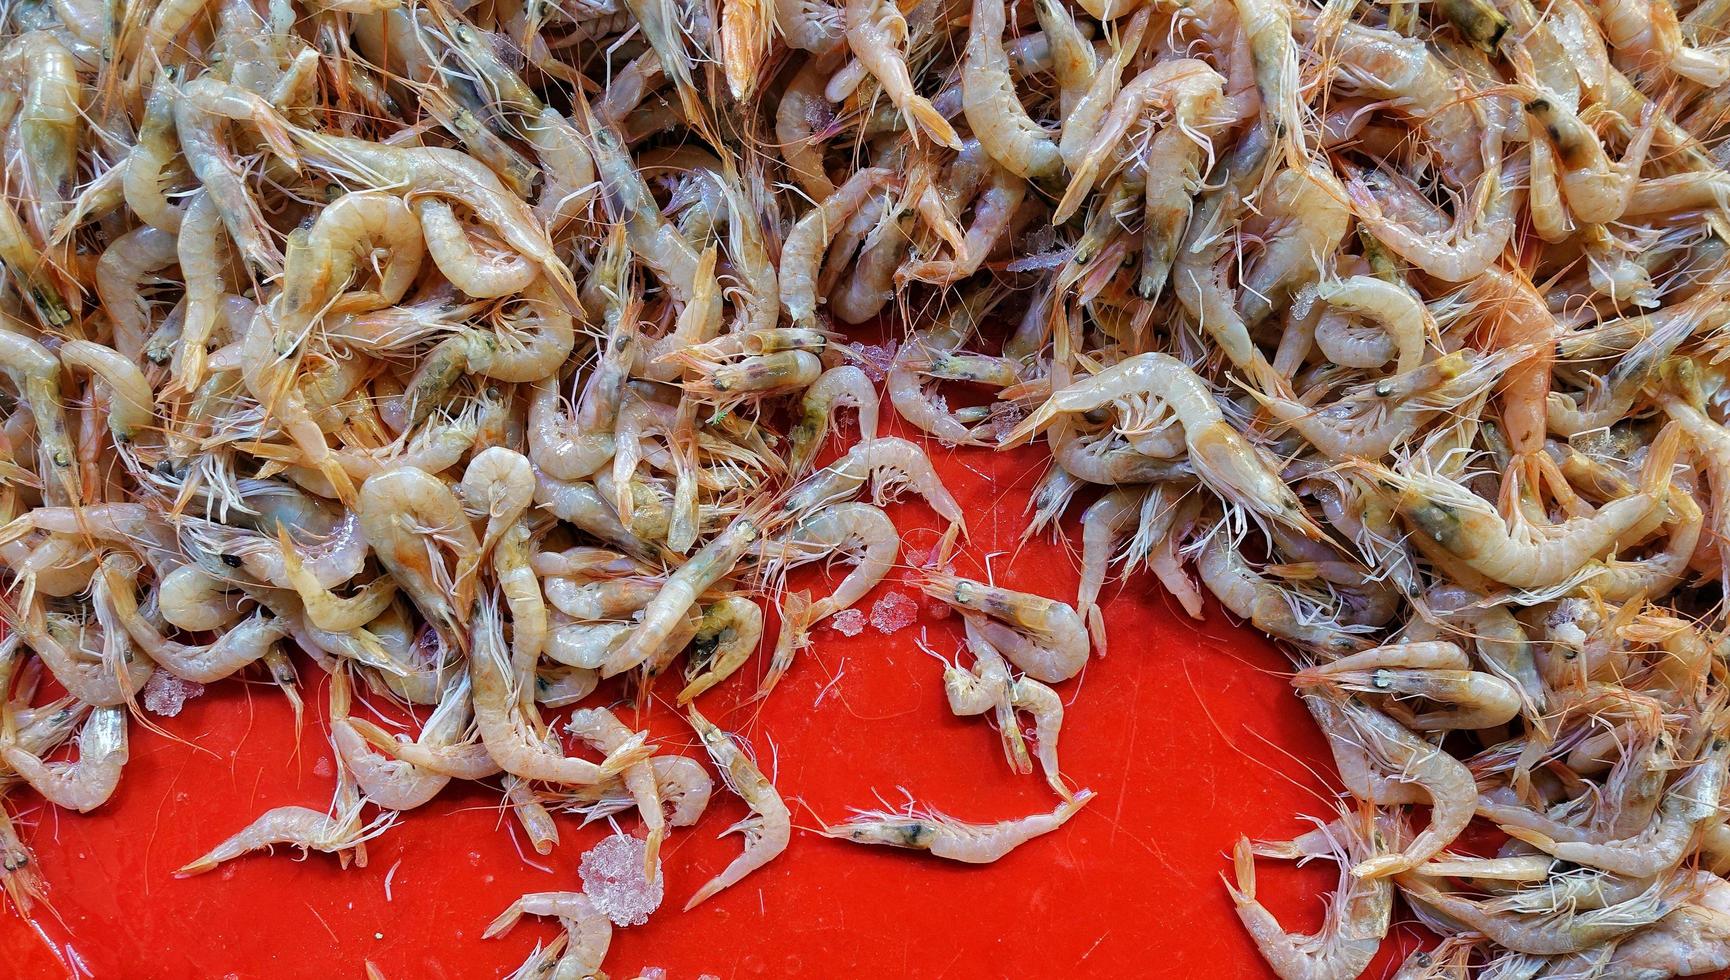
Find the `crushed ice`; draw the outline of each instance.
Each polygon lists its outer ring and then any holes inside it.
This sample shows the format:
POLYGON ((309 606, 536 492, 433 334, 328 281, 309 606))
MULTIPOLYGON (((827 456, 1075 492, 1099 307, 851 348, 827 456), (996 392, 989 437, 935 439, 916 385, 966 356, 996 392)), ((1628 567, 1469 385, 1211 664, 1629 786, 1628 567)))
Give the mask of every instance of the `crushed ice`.
POLYGON ((896 351, 896 344, 893 339, 881 345, 871 345, 855 343, 850 346, 858 358, 860 367, 873 382, 881 382, 886 378, 889 370, 893 363, 896 351))
POLYGON ((908 596, 899 592, 888 592, 878 599, 873 605, 870 616, 870 624, 881 633, 890 634, 911 625, 916 621, 918 610, 917 604, 908 596))
POLYGON ((595 907, 619 926, 643 925, 662 902, 665 880, 656 861, 654 882, 647 881, 644 876, 646 841, 626 834, 614 834, 603 839, 580 857, 579 874, 584 884, 584 890, 595 907))
POLYGON ((205 690, 204 685, 179 678, 163 670, 157 670, 152 673, 142 690, 143 706, 151 713, 164 717, 174 717, 179 714, 188 700, 200 696, 205 690))
POLYGON ((830 624, 839 632, 846 636, 857 636, 865 629, 866 619, 864 612, 855 608, 849 608, 836 613, 830 620, 830 624))

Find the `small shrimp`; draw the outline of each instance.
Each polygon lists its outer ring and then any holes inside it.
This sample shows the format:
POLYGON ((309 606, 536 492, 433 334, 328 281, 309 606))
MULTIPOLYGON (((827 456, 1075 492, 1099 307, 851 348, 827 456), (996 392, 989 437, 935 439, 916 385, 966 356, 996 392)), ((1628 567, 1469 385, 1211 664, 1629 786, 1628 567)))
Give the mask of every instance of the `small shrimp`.
POLYGON ((1408 290, 1372 276, 1355 276, 1348 279, 1319 285, 1314 292, 1315 298, 1342 313, 1366 317, 1376 327, 1373 336, 1363 337, 1344 316, 1323 315, 1314 328, 1316 344, 1334 363, 1354 368, 1378 368, 1393 360, 1395 373, 1403 374, 1417 369, 1423 359, 1431 322, 1424 304, 1408 290))
MULTIPOLYGON (((1007 17, 1005 0, 974 0, 961 76, 964 114, 973 133, 992 160, 1020 178, 1031 180, 1056 176, 1064 166, 1056 142, 1044 128, 1030 118, 1016 94, 1003 41, 1007 17)), ((960 149, 958 139, 938 139, 960 149)))
POLYGON ((489 753, 505 771, 523 778, 578 785, 592 784, 610 779, 654 753, 641 737, 629 740, 598 764, 563 755, 555 743, 538 734, 539 724, 530 701, 523 693, 524 678, 518 675, 504 646, 497 608, 489 601, 480 606, 472 636, 473 645, 469 665, 476 724, 489 753))
MULTIPOLYGON (((916 143, 918 130, 922 128, 937 142, 958 151, 962 145, 954 129, 930 101, 917 93, 910 74, 905 50, 909 32, 907 22, 896 4, 887 0, 846 0, 843 10, 847 42, 855 57, 879 83, 885 95, 901 112, 916 143)), ((970 41, 968 62, 976 58, 970 41)))
POLYGON ((602 676, 614 676, 660 655, 702 593, 733 571, 739 560, 762 535, 754 520, 742 516, 732 523, 669 576, 654 598, 644 607, 640 622, 629 638, 602 666, 602 676))
POLYGON ((112 324, 114 349, 135 362, 144 355, 146 335, 150 332, 149 304, 144 299, 141 287, 155 273, 178 261, 177 241, 174 233, 146 225, 114 238, 95 265, 95 292, 112 324))
POLYGON ((759 646, 763 630, 763 613, 757 603, 744 596, 729 596, 706 607, 692 642, 692 654, 686 672, 687 684, 677 696, 677 704, 686 704, 736 672, 759 646))
MULTIPOLYGON (((1388 784, 1394 798, 1365 799, 1370 803, 1406 802, 1414 790, 1427 796, 1431 804, 1429 824, 1397 853, 1380 855, 1357 862, 1350 873, 1363 878, 1383 878, 1421 865, 1452 844, 1477 810, 1477 785, 1469 769, 1445 751, 1421 739, 1383 713, 1356 700, 1335 695, 1305 697, 1328 739, 1343 777, 1348 768, 1358 768, 1341 755, 1343 748, 1352 748, 1369 764, 1371 785, 1388 784)), ((1359 788, 1347 779, 1347 787, 1357 795, 1359 788)))
POLYGON ((364 803, 346 770, 339 769, 337 789, 329 812, 298 806, 277 807, 262 814, 246 827, 195 860, 177 869, 173 874, 181 879, 209 872, 222 863, 260 849, 269 849, 281 843, 293 846, 304 852, 315 851, 342 854, 346 865, 346 852, 354 851, 358 865, 365 866, 365 843, 387 831, 400 816, 393 810, 365 824, 360 818, 364 803))
POLYGON ((41 482, 44 499, 51 506, 76 505, 82 496, 74 472, 78 456, 62 412, 61 362, 45 348, 13 329, 0 329, 0 369, 12 382, 22 403, 28 407, 36 429, 41 482))
POLYGON ((1718 802, 1726 782, 1726 767, 1730 760, 1730 738, 1715 733, 1704 757, 1669 788, 1652 823, 1638 836, 1601 843, 1582 841, 1558 841, 1539 831, 1513 826, 1503 827, 1509 835, 1562 860, 1630 877, 1645 878, 1674 869, 1694 848, 1708 819, 1718 816, 1718 802))
POLYGON ((1634 899, 1601 909, 1579 910, 1565 908, 1550 914, 1535 916, 1490 912, 1481 900, 1442 891, 1429 879, 1408 871, 1397 878, 1403 897, 1417 907, 1485 936, 1497 945, 1514 952, 1551 956, 1571 954, 1603 946, 1665 917, 1675 906, 1673 885, 1658 883, 1634 899))
POLYGON ((1299 671, 1292 680, 1300 690, 1321 687, 1367 694, 1385 694, 1396 700, 1383 706, 1386 711, 1402 697, 1419 698, 1435 703, 1440 708, 1403 719, 1414 730, 1485 729, 1504 724, 1520 713, 1522 699, 1513 684, 1492 674, 1470 670, 1470 660, 1456 644, 1442 641, 1386 645, 1299 671))
POLYGON ((514 251, 481 248, 447 202, 434 197, 425 197, 415 200, 413 207, 425 244, 425 251, 452 285, 467 295, 479 298, 496 298, 520 292, 539 276, 539 268, 526 257, 514 251))
POLYGON ((926 851, 940 858, 971 864, 993 863, 1033 838, 1053 832, 1062 826, 1096 795, 1085 788, 1052 812, 989 824, 966 823, 934 810, 922 810, 910 803, 904 812, 854 810, 854 816, 845 822, 824 827, 822 833, 826 836, 858 843, 884 845, 926 851))
POLYGON ((962 670, 958 665, 946 667, 944 675, 945 694, 951 709, 956 715, 975 715, 994 708, 998 727, 1010 765, 1019 773, 1031 773, 1031 764, 1016 715, 1016 711, 1025 711, 1033 717, 1039 764, 1048 784, 1063 799, 1070 800, 1073 794, 1063 780, 1058 760, 1058 742, 1064 715, 1062 698, 1047 685, 1026 677, 1013 677, 1001 655, 979 631, 973 622, 967 623, 967 644, 977 659, 971 671, 962 670))
MULTIPOLYGON (((330 681, 330 740, 342 763, 353 776, 364 799, 384 809, 399 811, 414 809, 430 801, 450 782, 450 776, 441 773, 423 770, 406 761, 380 758, 369 751, 367 738, 349 715, 351 691, 346 669, 338 667, 330 681)), ((455 731, 449 730, 453 719, 467 725, 467 712, 447 711, 442 701, 440 707, 429 717, 421 735, 421 742, 450 741, 461 735, 460 727, 455 731)), ((384 734, 373 726, 372 731, 379 735, 384 734)))
POLYGON ((556 980, 602 977, 601 968, 612 939, 612 922, 593 903, 583 891, 573 892, 545 892, 524 894, 487 926, 481 938, 493 938, 509 931, 525 915, 557 917, 564 928, 565 949, 549 973, 556 980))
POLYGON ((1376 854, 1378 832, 1372 819, 1358 819, 1347 815, 1304 837, 1320 837, 1320 847, 1302 846, 1305 839, 1262 849, 1241 838, 1232 850, 1236 883, 1226 883, 1238 915, 1271 968, 1283 980, 1317 980, 1360 976, 1377 954, 1390 926, 1394 891, 1386 877, 1360 877, 1350 869, 1376 854), (1333 860, 1340 868, 1337 889, 1328 904, 1323 927, 1313 935, 1295 935, 1282 928, 1275 916, 1257 901, 1255 855, 1287 856, 1287 847, 1301 860, 1320 856, 1333 860))
POLYGON ((1017 592, 935 570, 919 573, 914 582, 927 595, 945 602, 963 613, 972 629, 1030 676, 1047 683, 1061 682, 1074 676, 1086 663, 1089 650, 1088 632, 1080 615, 1070 605, 1037 595, 1017 592))
POLYGON ((97 593, 99 614, 104 611, 157 666, 180 679, 209 685, 263 658, 277 642, 290 634, 289 627, 282 619, 259 612, 233 626, 223 625, 220 637, 206 645, 189 645, 166 639, 150 621, 139 613, 136 595, 139 564, 127 556, 111 555, 100 564, 97 593))
POLYGON ((960 300, 938 317, 934 323, 914 332, 897 350, 884 385, 897 414, 903 419, 947 445, 979 445, 983 442, 948 407, 942 395, 929 386, 918 366, 920 361, 959 349, 972 333, 991 305, 993 294, 989 289, 972 289, 962 294, 960 300))
POLYGON ((1004 447, 1023 444, 1052 423, 1061 414, 1085 413, 1115 403, 1123 413, 1117 429, 1123 432, 1151 431, 1167 411, 1181 424, 1191 464, 1201 481, 1229 502, 1318 540, 1324 536, 1288 486, 1253 446, 1226 423, 1208 385, 1182 362, 1165 354, 1145 353, 1128 358, 1099 373, 1056 392, 1002 441, 1004 447))
POLYGON ((171 204, 163 188, 164 172, 179 153, 174 126, 174 88, 170 83, 155 86, 148 98, 133 148, 129 151, 123 166, 123 187, 126 205, 149 229, 172 236, 178 233, 184 210, 171 204))
POLYGON ((69 371, 86 371, 101 382, 108 407, 108 427, 117 447, 125 449, 154 421, 154 396, 150 386, 134 360, 130 360, 113 348, 85 340, 69 340, 62 344, 59 353, 62 364, 69 371))
POLYGON ((879 395, 874 385, 861 369, 851 366, 840 366, 825 371, 806 391, 801 403, 797 422, 789 434, 791 449, 787 466, 791 475, 802 475, 810 466, 827 437, 837 407, 854 408, 858 413, 861 439, 867 441, 877 438, 879 395))
POLYGON ((444 482, 420 469, 405 466, 369 477, 361 488, 358 508, 362 532, 381 562, 427 618, 450 632, 466 622, 474 597, 470 570, 481 561, 480 543, 460 503, 444 482), (439 551, 442 545, 448 545, 459 555, 455 572, 448 569, 439 551))
POLYGON ((736 737, 720 729, 698 712, 694 705, 687 705, 687 717, 729 789, 742 798, 753 812, 727 831, 741 831, 745 837, 744 850, 726 869, 698 889, 683 908, 688 911, 724 889, 733 885, 783 852, 789 843, 791 831, 790 813, 774 786, 753 762, 736 737))
POLYGON ((1643 468, 1639 492, 1609 502, 1589 516, 1578 516, 1550 526, 1535 525, 1518 516, 1510 523, 1489 502, 1450 480, 1416 471, 1397 472, 1377 464, 1356 463, 1378 482, 1393 508, 1424 539, 1484 577, 1520 589, 1545 589, 1562 582, 1614 547, 1617 541, 1662 508, 1670 493, 1670 469, 1676 454, 1679 432, 1674 430, 1656 443, 1643 468))
POLYGON ((126 708, 117 706, 93 708, 84 723, 78 738, 78 761, 46 763, 35 754, 14 742, 0 740, 0 759, 53 805, 85 813, 99 807, 111 797, 117 787, 123 768, 129 758, 126 708))
POLYGON ((480 544, 482 553, 490 552, 500 536, 524 514, 532 504, 535 483, 532 464, 521 454, 499 446, 494 446, 483 450, 472 457, 457 488, 468 512, 487 518, 480 544))
POLYGON ((832 194, 801 217, 788 234, 782 246, 779 285, 781 302, 796 327, 817 329, 818 280, 821 263, 836 229, 857 211, 876 190, 894 179, 893 171, 874 167, 859 170, 832 194))
MULTIPOLYGON (((658 874, 658 858, 660 846, 666 834, 666 823, 657 780, 649 759, 621 771, 619 778, 634 798, 648 835, 646 844, 644 874, 645 880, 653 881, 658 874)), ((646 734, 633 732, 606 708, 584 708, 572 713, 566 724, 567 731, 598 751, 613 752, 635 741, 641 742, 646 734)))
POLYGON ((845 456, 809 477, 797 486, 788 497, 784 507, 789 512, 803 514, 813 513, 824 506, 844 500, 859 492, 869 481, 872 485, 875 501, 880 504, 903 486, 911 487, 940 515, 965 531, 965 517, 959 505, 944 486, 924 451, 911 442, 895 437, 882 437, 856 443, 845 456))

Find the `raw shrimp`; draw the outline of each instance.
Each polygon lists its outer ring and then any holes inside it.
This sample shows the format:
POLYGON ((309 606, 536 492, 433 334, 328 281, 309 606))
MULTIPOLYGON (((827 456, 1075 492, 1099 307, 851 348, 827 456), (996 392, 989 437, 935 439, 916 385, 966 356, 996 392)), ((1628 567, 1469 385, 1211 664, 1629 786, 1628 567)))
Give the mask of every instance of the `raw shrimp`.
MULTIPOLYGON (((1016 93, 1002 39, 1007 19, 1005 0, 973 0, 965 57, 961 75, 964 111, 971 130, 991 159, 1021 179, 1042 179, 1056 176, 1064 165, 1053 136, 1029 117, 1016 93)), ((951 131, 950 137, 935 136, 959 150, 961 145, 951 131)))
POLYGON ((671 574, 656 595, 643 610, 639 624, 622 646, 610 656, 602 668, 603 676, 612 676, 659 656, 685 615, 692 609, 701 593, 732 572, 739 560, 761 535, 758 524, 742 516, 671 574))
POLYGON ((941 482, 926 455, 917 445, 896 437, 880 437, 855 444, 846 455, 801 482, 786 499, 784 509, 794 513, 811 513, 826 505, 836 503, 855 494, 870 481, 877 503, 893 496, 902 485, 912 488, 940 515, 964 530, 965 520, 959 505, 941 482))
POLYGON ((692 642, 692 654, 687 673, 688 684, 677 695, 677 702, 684 705, 730 676, 756 651, 762 637, 764 616, 757 603, 744 596, 729 596, 707 607, 692 642))
POLYGON ((935 810, 922 810, 910 804, 905 812, 854 810, 855 816, 840 824, 825 826, 822 831, 827 836, 867 844, 875 844, 927 851, 937 857, 970 864, 987 864, 995 862, 1031 839, 1054 831, 1063 825, 1094 797, 1094 792, 1084 789, 1051 812, 990 824, 965 823, 935 810))
POLYGON ((78 758, 76 762, 47 763, 26 748, 0 738, 0 759, 50 803, 84 814, 104 804, 116 789, 123 769, 129 758, 126 708, 117 706, 105 707, 93 707, 78 736, 78 758))
MULTIPOLYGON (((645 879, 652 881, 658 873, 658 857, 660 845, 665 835, 666 817, 662 807, 657 779, 648 759, 622 771, 619 777, 636 801, 639 813, 648 832, 644 871, 645 879)), ((628 728, 606 708, 587 708, 572 712, 565 729, 598 751, 611 752, 643 737, 628 728)))
POLYGON ((795 326, 817 328, 817 279, 823 257, 837 228, 856 212, 875 191, 893 178, 892 172, 883 168, 866 168, 858 172, 799 220, 788 233, 782 247, 779 286, 781 302, 795 326))
POLYGON ((1297 672, 1292 681, 1301 689, 1319 686, 1370 695, 1385 694, 1393 698, 1419 698, 1436 704, 1438 709, 1409 717, 1407 726, 1419 730, 1458 729, 1485 729, 1506 723, 1521 712, 1521 699, 1515 685, 1492 674, 1469 670, 1470 660, 1458 646, 1445 642, 1390 644, 1297 672))
POLYGON ((800 408, 800 417, 790 434, 791 448, 788 469, 792 474, 801 474, 809 467, 828 434, 837 407, 848 407, 857 410, 861 439, 869 441, 877 436, 878 392, 861 369, 851 366, 839 366, 826 371, 807 389, 800 408))
MULTIPOLYGON (((445 774, 421 770, 411 763, 397 759, 381 759, 368 749, 368 740, 350 717, 350 687, 346 670, 340 668, 332 675, 330 691, 330 735, 332 744, 347 770, 352 774, 364 799, 384 809, 402 811, 425 805, 448 784, 450 777, 445 774)), ((467 712, 445 711, 443 702, 440 708, 428 717, 420 741, 431 744, 453 740, 467 723, 467 712), (453 720, 460 727, 451 731, 453 720)))
POLYGON ((765 865, 786 849, 791 835, 790 813, 773 785, 763 774, 734 736, 718 728, 689 704, 686 715, 728 788, 743 799, 753 812, 728 830, 744 833, 745 841, 744 851, 725 869, 697 890, 683 908, 688 911, 724 889, 736 884, 751 872, 765 865))
POLYGON ((1255 448, 1225 422, 1217 404, 1205 383, 1180 361, 1164 354, 1142 353, 1055 393, 1002 441, 1008 447, 1027 442, 1063 414, 1089 412, 1114 403, 1123 413, 1117 429, 1126 433, 1148 430, 1169 412, 1181 426, 1191 462, 1200 480, 1228 501, 1315 539, 1322 535, 1287 485, 1274 473, 1255 448))
POLYGON ((927 594, 960 610, 977 633, 1031 677, 1050 684, 1074 677, 1086 663, 1089 649, 1088 632, 1080 615, 1068 604, 1040 596, 1017 592, 938 571, 924 571, 915 582, 927 594))
POLYGON ((1257 847, 1241 837, 1233 851, 1235 882, 1226 884, 1239 917, 1273 971, 1284 980, 1314 980, 1360 976, 1375 956, 1390 927, 1394 888, 1386 877, 1360 877, 1350 869, 1375 855, 1382 841, 1374 820, 1346 815, 1285 846, 1257 847), (1321 930, 1310 936, 1287 932, 1257 899, 1255 855, 1287 856, 1286 847, 1300 860, 1323 856, 1336 862, 1341 872, 1321 930), (1299 841, 1320 837, 1320 848, 1300 846, 1299 841))
MULTIPOLYGON (((885 95, 902 112, 911 135, 922 129, 937 143, 959 150, 962 145, 954 129, 930 101, 916 92, 907 61, 908 25, 897 5, 889 0, 846 0, 843 6, 846 40, 855 57, 879 82, 885 95)), ((969 61, 975 57, 970 43, 969 61)))
POLYGON ((492 938, 508 932, 524 914, 558 918, 564 929, 565 949, 551 970, 551 977, 572 979, 603 976, 601 968, 611 942, 613 926, 608 917, 597 909, 584 892, 531 892, 516 900, 487 926, 481 937, 492 938))
POLYGON ((482 298, 495 298, 520 292, 539 276, 539 268, 525 256, 515 252, 493 249, 483 252, 448 203, 434 197, 423 197, 414 202, 414 216, 418 218, 426 252, 450 282, 467 295, 482 298))

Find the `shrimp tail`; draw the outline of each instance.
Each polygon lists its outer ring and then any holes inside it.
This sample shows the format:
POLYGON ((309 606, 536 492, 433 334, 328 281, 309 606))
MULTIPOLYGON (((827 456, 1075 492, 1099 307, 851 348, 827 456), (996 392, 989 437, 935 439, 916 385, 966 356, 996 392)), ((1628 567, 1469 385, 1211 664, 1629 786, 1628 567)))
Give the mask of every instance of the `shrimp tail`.
POLYGON ((905 108, 910 128, 922 127, 939 143, 951 149, 959 151, 962 147, 959 137, 953 127, 928 99, 917 95, 907 101, 905 108))

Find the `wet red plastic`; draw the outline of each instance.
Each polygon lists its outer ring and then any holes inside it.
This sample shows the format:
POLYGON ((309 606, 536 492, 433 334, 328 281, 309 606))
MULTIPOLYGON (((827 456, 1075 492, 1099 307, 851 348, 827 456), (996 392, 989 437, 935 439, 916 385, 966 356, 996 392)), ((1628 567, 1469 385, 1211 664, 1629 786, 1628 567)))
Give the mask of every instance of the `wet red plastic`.
MULTIPOLYGON (((796 829, 786 854, 690 913, 678 911, 690 894, 738 853, 740 838, 717 836, 746 812, 740 801, 720 791, 699 825, 673 834, 664 850, 666 904, 646 925, 617 931, 607 970, 618 979, 660 966, 669 978, 819 978, 1260 977, 1269 975, 1237 922, 1221 878, 1237 837, 1287 837, 1306 828, 1298 815, 1326 813, 1333 795, 1325 746, 1286 682, 1287 661, 1264 639, 1211 607, 1205 622, 1191 622, 1148 576, 1137 575, 1106 587, 1107 652, 1060 690, 1068 704, 1060 751, 1065 774, 1099 796, 1061 831, 1032 841, 991 867, 956 866, 924 855, 825 839, 809 828, 907 797, 970 821, 998 820, 1051 809, 1057 801, 1038 776, 1013 775, 987 722, 953 717, 944 703, 940 664, 918 644, 949 657, 961 646, 959 621, 920 602, 918 623, 887 636, 868 626, 854 638, 820 627, 788 677, 765 703, 742 704, 762 673, 761 656, 701 702, 708 716, 745 736, 793 809, 796 829)), ((160 723, 171 739, 134 728, 133 757, 114 800, 85 817, 26 804, 25 830, 51 890, 32 927, 11 913, 0 917, 0 977, 58 977, 75 970, 101 978, 363 978, 368 961, 388 979, 503 977, 557 927, 530 919, 502 939, 481 940, 482 928, 521 892, 579 887, 578 856, 609 830, 561 817, 562 842, 549 858, 533 855, 492 791, 453 787, 369 845, 367 867, 341 870, 334 856, 250 855, 199 878, 176 879, 171 872, 275 805, 327 806, 333 786, 331 751, 322 738, 323 676, 307 667, 309 719, 297 738, 288 704, 269 684, 224 682, 160 723)), ((937 452, 941 473, 969 515, 958 570, 1073 602, 1079 560, 1057 544, 1019 541, 1044 450, 937 452)), ((1314 929, 1335 870, 1261 863, 1260 897, 1291 929, 1314 929)), ((702 755, 671 704, 677 677, 663 678, 643 719, 665 752, 702 755)), ((903 530, 907 563, 923 561, 939 540, 938 519, 911 496, 889 510, 903 530)), ((1401 924, 1371 976, 1384 976, 1419 934, 1401 924)), ((897 573, 862 605, 892 591, 916 595, 897 573)), ((822 588, 823 578, 795 577, 794 586, 822 588)))

